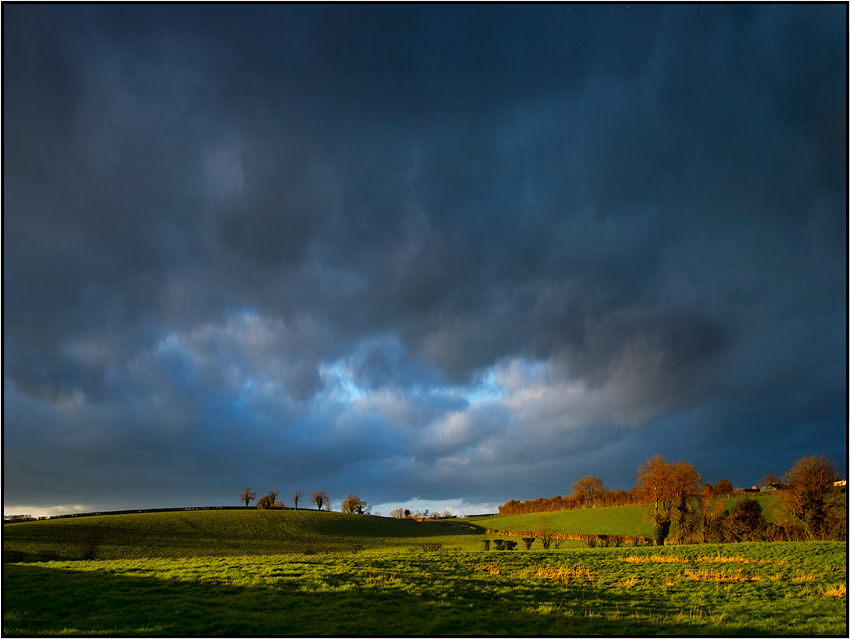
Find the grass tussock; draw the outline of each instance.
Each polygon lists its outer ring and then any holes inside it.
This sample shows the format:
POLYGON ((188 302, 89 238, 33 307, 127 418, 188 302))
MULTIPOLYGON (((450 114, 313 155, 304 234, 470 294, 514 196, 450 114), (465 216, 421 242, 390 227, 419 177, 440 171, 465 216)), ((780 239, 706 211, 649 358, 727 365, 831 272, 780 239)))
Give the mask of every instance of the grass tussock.
POLYGON ((702 562, 719 563, 729 563, 752 564, 770 564, 783 563, 780 561, 765 559, 759 559, 740 557, 733 557, 721 556, 709 557, 699 557, 696 561, 702 562))
POLYGON ((396 579, 396 573, 394 572, 388 574, 386 573, 376 572, 378 573, 369 572, 367 578, 367 582, 371 584, 390 584, 395 583, 396 579))
POLYGON ((649 583, 645 580, 640 579, 636 576, 632 576, 628 578, 623 580, 613 582, 611 585, 617 587, 624 587, 629 588, 633 587, 637 585, 643 585, 649 583))
POLYGON ((846 598, 847 594, 847 589, 846 584, 841 584, 828 588, 822 593, 826 597, 846 598))
POLYGON ((797 572, 792 578, 792 582, 795 583, 814 582, 817 578, 814 573, 809 573, 797 572))
POLYGON ((535 574, 539 578, 562 582, 566 585, 577 579, 593 580, 593 574, 589 569, 580 566, 578 567, 542 568, 538 569, 535 574))
POLYGON ((630 563, 687 563, 691 560, 687 558, 664 555, 634 555, 632 556, 620 557, 619 560, 623 562, 630 563))
POLYGON ((741 571, 731 574, 713 570, 705 569, 701 570, 686 570, 684 575, 693 581, 710 581, 728 583, 740 583, 761 581, 761 577, 757 574, 745 573, 741 571))

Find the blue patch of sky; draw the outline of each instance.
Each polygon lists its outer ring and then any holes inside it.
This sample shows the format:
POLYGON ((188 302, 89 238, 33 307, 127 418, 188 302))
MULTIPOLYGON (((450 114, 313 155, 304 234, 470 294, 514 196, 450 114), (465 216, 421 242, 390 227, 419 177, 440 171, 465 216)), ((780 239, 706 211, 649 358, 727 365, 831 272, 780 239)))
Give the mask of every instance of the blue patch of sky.
POLYGON ((477 385, 462 393, 465 398, 471 403, 476 403, 499 400, 506 395, 505 389, 497 382, 495 371, 491 368, 484 373, 477 385))
POLYGON ((337 361, 328 366, 320 366, 320 375, 325 382, 325 399, 346 403, 352 402, 366 396, 367 392, 355 383, 351 375, 346 371, 345 367, 341 361, 337 361))

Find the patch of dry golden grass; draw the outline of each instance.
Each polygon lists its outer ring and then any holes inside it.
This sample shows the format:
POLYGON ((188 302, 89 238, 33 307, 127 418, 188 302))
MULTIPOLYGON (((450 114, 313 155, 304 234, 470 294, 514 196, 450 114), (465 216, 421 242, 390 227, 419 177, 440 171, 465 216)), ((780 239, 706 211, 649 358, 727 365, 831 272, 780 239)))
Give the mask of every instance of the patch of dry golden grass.
POLYGON ((538 569, 535 574, 538 578, 549 579, 563 582, 566 586, 572 581, 576 579, 582 579, 593 580, 593 574, 589 569, 580 566, 578 567, 545 568, 538 569))
POLYGON ((648 583, 645 581, 640 579, 635 576, 633 576, 627 579, 614 582, 611 584, 612 586, 631 587, 638 585, 648 583))
POLYGON ((685 570, 685 576, 694 581, 740 582, 752 582, 762 580, 759 575, 744 573, 742 571, 732 574, 706 569, 700 570, 685 570))
POLYGON ((706 556, 697 558, 696 561, 702 562, 719 563, 730 563, 753 564, 785 563, 780 561, 756 559, 752 559, 741 557, 730 557, 722 556, 708 557, 706 556))
POLYGON ((619 558, 620 561, 628 563, 688 563, 690 559, 671 556, 664 556, 654 555, 652 556, 628 556, 619 558))
POLYGON ((835 597, 842 598, 847 596, 847 591, 846 584, 839 584, 828 589, 823 592, 824 597, 835 597))
POLYGON ((812 582, 816 581, 816 575, 813 573, 807 573, 797 572, 792 578, 792 582, 797 583, 808 582, 812 582))

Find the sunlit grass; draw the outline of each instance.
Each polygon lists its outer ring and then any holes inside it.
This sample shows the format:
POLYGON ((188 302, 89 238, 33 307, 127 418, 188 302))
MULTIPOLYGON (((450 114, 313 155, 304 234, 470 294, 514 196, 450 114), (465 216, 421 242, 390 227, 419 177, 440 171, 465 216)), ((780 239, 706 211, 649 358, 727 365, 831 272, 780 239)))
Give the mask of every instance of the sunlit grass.
POLYGON ((509 515, 485 518, 474 518, 467 521, 484 529, 526 531, 534 531, 540 528, 542 521, 546 522, 553 532, 563 533, 606 535, 641 536, 651 537, 653 528, 651 514, 645 505, 629 505, 622 506, 528 514, 509 515))
POLYGON ((679 634, 791 634, 842 634, 846 628, 846 575, 827 568, 845 561, 846 547, 838 542, 823 547, 803 544, 740 545, 711 548, 710 563, 681 555, 694 548, 564 550, 549 552, 444 551, 429 553, 394 550, 305 556, 298 554, 247 557, 153 558, 8 564, 4 573, 4 629, 7 633, 88 634, 380 634, 679 634), (795 576, 825 572, 834 576, 823 583, 793 581, 795 576), (663 553, 686 561, 622 561, 640 555, 657 559, 663 553), (783 563, 739 560, 760 560, 766 553, 783 563))
POLYGON ((4 565, 4 634, 138 635, 407 635, 466 634, 567 635, 571 634, 776 635, 846 634, 846 543, 805 542, 588 549, 484 551, 479 535, 433 524, 322 513, 239 513, 216 522, 202 517, 163 524, 162 536, 129 550, 155 520, 76 521, 75 526, 52 527, 19 523, 5 528, 4 549, 21 554, 23 548, 69 554, 69 559, 4 565), (75 554, 82 535, 100 527, 108 554, 124 556, 82 561, 75 554), (291 549, 274 554, 272 547, 291 549), (43 531, 57 531, 53 540, 43 531), (231 541, 213 534, 232 535, 231 541))
POLYGON ((480 534, 434 522, 422 522, 328 512, 305 511, 266 511, 247 509, 224 511, 197 511, 98 516, 17 523, 4 525, 4 554, 13 558, 66 560, 84 558, 88 548, 95 559, 116 559, 150 557, 185 557, 267 555, 287 553, 321 554, 331 552, 367 552, 392 548, 401 549, 437 542, 446 547, 471 550, 480 545, 480 534))

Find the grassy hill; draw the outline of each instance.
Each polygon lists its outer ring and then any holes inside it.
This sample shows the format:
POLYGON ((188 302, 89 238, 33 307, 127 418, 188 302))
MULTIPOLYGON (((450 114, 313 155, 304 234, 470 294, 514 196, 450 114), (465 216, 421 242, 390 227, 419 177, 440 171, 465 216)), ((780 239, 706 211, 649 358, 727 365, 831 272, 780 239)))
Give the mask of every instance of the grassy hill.
MULTIPOLYGON (((479 549, 482 536, 451 524, 470 524, 480 531, 537 531, 544 525, 556 533, 638 536, 652 537, 651 508, 645 504, 558 512, 487 517, 447 522, 423 522, 329 512, 258 510, 188 511, 107 515, 4 524, 3 540, 4 559, 8 561, 94 558, 111 559, 273 555, 279 554, 366 551, 404 549, 430 543, 466 550, 479 549)), ((782 520, 775 496, 757 495, 768 521, 782 520)), ((723 499, 730 508, 738 498, 723 499)))
POLYGON ((170 512, 108 515, 4 524, 3 547, 5 560, 76 559, 92 556, 98 559, 125 559, 145 557, 192 557, 266 555, 311 552, 333 552, 378 549, 403 549, 425 543, 439 543, 460 548, 473 547, 480 537, 471 531, 435 522, 422 522, 328 512, 306 511, 245 510, 170 512))
MULTIPOLYGON (((539 531, 544 523, 555 533, 637 536, 652 537, 653 532, 651 504, 644 504, 539 513, 470 518, 464 521, 484 529, 507 531, 539 531)), ((777 496, 768 494, 750 494, 745 495, 761 503, 766 522, 787 523, 789 517, 780 509, 777 496)), ((743 496, 720 498, 726 509, 731 509, 743 496)))
POLYGON ((587 509, 527 514, 509 515, 472 519, 468 522, 485 529, 531 531, 540 530, 544 523, 553 532, 560 533, 638 536, 651 536, 652 530, 651 513, 645 505, 628 505, 587 509))
MULTIPOLYGON (((550 550, 484 551, 481 541, 498 537, 437 523, 311 511, 245 510, 121 514, 4 524, 3 633, 10 636, 51 635, 260 636, 495 635, 618 635, 847 636, 846 542, 798 542, 649 547, 588 548, 581 545, 550 550)), ((639 531, 645 524, 640 506, 546 514, 555 529, 611 534, 639 531)), ((490 528, 525 527, 539 515, 476 519, 490 528)))

